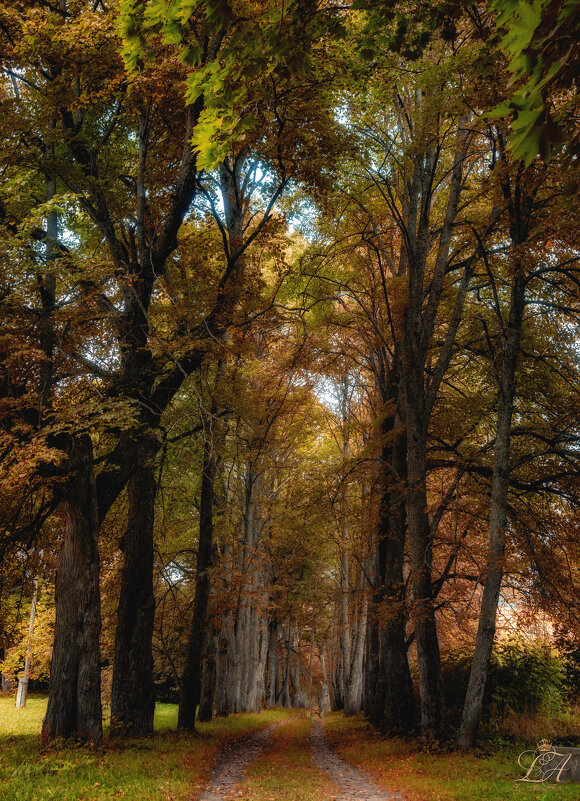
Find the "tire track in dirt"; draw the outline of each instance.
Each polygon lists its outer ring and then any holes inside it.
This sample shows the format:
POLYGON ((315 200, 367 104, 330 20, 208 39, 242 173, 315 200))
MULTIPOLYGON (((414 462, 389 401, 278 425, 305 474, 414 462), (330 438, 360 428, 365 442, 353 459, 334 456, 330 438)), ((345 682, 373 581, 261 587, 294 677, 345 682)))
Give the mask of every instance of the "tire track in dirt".
POLYGON ((259 756, 266 746, 276 728, 287 721, 279 721, 269 725, 250 736, 226 748, 222 753, 217 763, 212 771, 209 784, 199 797, 197 801, 223 801, 234 789, 237 784, 242 781, 250 764, 259 756))
POLYGON ((387 791, 380 787, 369 775, 345 761, 333 750, 327 741, 323 725, 319 722, 312 726, 310 737, 311 752, 314 766, 320 770, 326 771, 341 789, 341 793, 335 801, 404 801, 400 793, 387 791))

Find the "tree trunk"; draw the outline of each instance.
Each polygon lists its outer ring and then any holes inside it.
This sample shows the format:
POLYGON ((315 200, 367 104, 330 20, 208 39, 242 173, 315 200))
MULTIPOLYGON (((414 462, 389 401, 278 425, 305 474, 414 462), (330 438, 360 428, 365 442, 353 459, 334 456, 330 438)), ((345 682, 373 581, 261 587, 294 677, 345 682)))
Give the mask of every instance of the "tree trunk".
POLYGON ((101 626, 100 609, 98 533, 97 501, 93 468, 92 441, 87 433, 70 438, 69 447, 69 474, 65 487, 61 508, 64 525, 64 540, 58 563, 55 591, 56 615, 47 712, 42 725, 42 743, 57 737, 68 737, 75 735, 97 746, 102 736, 102 722, 99 639, 101 626))
MULTIPOLYGON (((348 686, 352 653, 352 622, 350 618, 349 603, 350 592, 349 569, 349 559, 346 547, 348 540, 348 523, 345 510, 342 519, 342 542, 346 548, 340 553, 340 589, 339 612, 339 626, 340 670, 337 681, 343 706, 345 709, 348 690, 348 686)), ((345 508, 346 510, 346 498, 344 498, 345 508)))
POLYGON ((368 566, 368 578, 371 588, 371 594, 367 617, 367 635, 365 645, 364 674, 363 681, 363 709, 373 726, 378 726, 382 719, 382 711, 384 707, 384 677, 381 670, 379 628, 381 591, 379 584, 379 555, 376 543, 376 532, 371 541, 371 553, 368 566))
POLYGON ((266 692, 266 670, 269 648, 269 627, 264 611, 268 608, 269 596, 269 591, 265 587, 262 597, 260 612, 259 645, 258 653, 259 651, 258 667, 256 681, 256 701, 257 707, 256 711, 260 711, 265 702, 266 692))
POLYGON ((16 702, 15 706, 18 708, 26 707, 26 704, 30 674, 32 649, 33 645, 35 616, 38 597, 38 576, 33 581, 33 592, 29 622, 29 626, 23 675, 19 678, 16 702))
POLYGON ((292 708, 292 703, 290 687, 290 667, 289 654, 287 657, 283 672, 281 693, 282 701, 282 706, 285 708, 292 708))
POLYGON ((276 706, 277 686, 279 683, 279 667, 278 644, 278 625, 275 613, 269 623, 268 647, 267 662, 267 683, 266 702, 265 704, 267 708, 272 708, 276 706))
MULTIPOLYGON (((383 550, 380 561, 383 580, 384 608, 383 627, 381 631, 381 653, 385 684, 383 729, 387 731, 409 733, 414 727, 414 692, 405 640, 406 614, 403 568, 406 531, 406 502, 404 484, 406 477, 406 437, 402 435, 396 439, 392 449, 389 500, 389 535, 383 539, 383 550)), ((397 429, 401 421, 397 415, 396 424, 397 429)))
POLYGON ((306 697, 302 689, 301 675, 300 654, 299 648, 300 640, 297 626, 291 624, 290 629, 290 643, 291 647, 290 656, 290 680, 292 703, 293 708, 304 708, 306 705, 306 697))
POLYGON ((319 647, 319 657, 322 675, 322 681, 319 699, 319 712, 321 717, 324 717, 331 709, 331 702, 329 688, 328 676, 325 657, 324 653, 325 649, 325 644, 321 643, 319 647))
POLYGON ((155 703, 153 672, 152 640, 155 612, 155 600, 153 588, 155 502, 156 493, 155 459, 160 443, 155 431, 141 437, 141 458, 128 486, 129 507, 127 528, 122 543, 124 558, 117 618, 113 670, 111 704, 111 731, 116 734, 147 735, 152 734, 155 703))
POLYGON ((211 586, 209 572, 214 558, 213 531, 213 511, 216 462, 212 444, 207 437, 204 444, 200 506, 200 517, 195 600, 185 665, 182 681, 178 717, 178 728, 194 731, 195 727, 195 715, 201 692, 201 670, 207 612, 211 586))
MULTIPOLYGON (((365 711, 373 725, 388 731, 409 733, 414 726, 414 694, 405 639, 406 611, 404 593, 403 567, 406 532, 406 495, 405 491, 406 469, 406 435, 393 436, 403 423, 402 415, 398 412, 382 421, 383 446, 381 464, 381 499, 374 585, 369 613, 367 657, 365 711)), ((396 389, 395 372, 391 369, 389 393, 385 397, 396 398, 396 389)))
POLYGON ((511 430, 515 389, 515 379, 523 319, 525 287, 525 280, 521 274, 516 274, 511 293, 509 319, 505 341, 504 356, 498 398, 497 427, 494 453, 488 547, 487 567, 474 654, 457 742, 461 749, 469 749, 475 745, 482 711, 483 700, 496 628, 496 618, 503 573, 505 546, 505 533, 510 475, 509 461, 511 430))
POLYGON ((425 443, 425 433, 417 426, 411 415, 408 430, 408 529, 412 573, 413 613, 417 651, 421 708, 421 734, 429 740, 445 739, 446 732, 439 646, 432 594, 432 544, 429 520, 427 510, 425 443))
POLYGON ((227 716, 233 711, 237 711, 235 704, 236 698, 232 690, 232 675, 236 675, 236 671, 232 667, 232 661, 235 655, 235 636, 233 632, 232 612, 228 612, 222 620, 218 638, 217 669, 215 699, 215 707, 217 716, 227 716))
POLYGON ((362 703, 363 677, 363 659, 364 655, 367 625, 367 613, 368 603, 366 593, 363 593, 358 618, 358 622, 352 655, 345 697, 345 715, 356 715, 361 711, 362 703))
POLYGON ((267 627, 263 629, 263 617, 265 573, 263 562, 263 551, 260 543, 262 524, 261 504, 262 500, 262 477, 256 473, 251 465, 247 469, 245 494, 243 530, 242 570, 244 580, 242 585, 236 630, 236 634, 240 663, 240 712, 256 712, 260 710, 262 700, 267 640, 267 627))
POLYGON ((344 707, 344 670, 342 640, 340 629, 340 603, 339 608, 335 608, 333 624, 332 651, 334 658, 334 665, 331 665, 331 681, 332 685, 333 711, 341 711, 344 707))
POLYGON ((216 685, 217 660, 218 652, 218 638, 212 626, 212 631, 208 632, 206 639, 206 645, 204 653, 201 688, 201 693, 199 706, 198 719, 202 722, 206 722, 211 721, 213 715, 216 685))

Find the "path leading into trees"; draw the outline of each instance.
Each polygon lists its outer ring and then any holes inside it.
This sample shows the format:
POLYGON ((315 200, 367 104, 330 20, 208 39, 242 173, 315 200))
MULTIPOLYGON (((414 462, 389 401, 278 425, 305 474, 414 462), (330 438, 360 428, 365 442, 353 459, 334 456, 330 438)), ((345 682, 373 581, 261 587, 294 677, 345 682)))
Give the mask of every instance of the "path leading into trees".
POLYGON ((202 793, 197 801, 221 801, 231 795, 235 787, 244 777, 248 767, 263 751, 276 728, 280 726, 284 721, 280 721, 271 724, 225 749, 212 772, 208 786, 202 793))
MULTIPOLYGON (((310 738, 310 747, 313 765, 319 770, 327 773, 340 789, 340 795, 335 797, 335 801, 403 801, 401 794, 384 790, 367 774, 343 760, 328 744, 322 722, 317 722, 311 727, 310 738)), ((288 721, 274 723, 245 738, 224 751, 212 772, 209 784, 197 801, 224 801, 235 795, 236 786, 243 780, 250 765, 266 748, 275 730, 288 721)))
POLYGON ((335 801, 402 801, 402 796, 398 793, 389 792, 380 787, 369 775, 342 759, 330 746, 326 738, 324 728, 321 722, 317 722, 311 727, 310 742, 314 766, 321 770, 327 772, 342 791, 335 801))

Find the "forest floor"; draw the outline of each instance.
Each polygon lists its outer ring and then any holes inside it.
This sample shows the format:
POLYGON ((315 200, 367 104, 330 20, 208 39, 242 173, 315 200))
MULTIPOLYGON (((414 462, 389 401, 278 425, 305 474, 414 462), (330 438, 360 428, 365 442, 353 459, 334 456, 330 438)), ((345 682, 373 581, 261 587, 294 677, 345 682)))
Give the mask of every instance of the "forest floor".
POLYGON ((176 706, 159 704, 156 711, 156 736, 126 741, 106 737, 102 748, 94 750, 68 742, 41 751, 38 737, 47 699, 32 695, 25 710, 15 710, 12 696, 0 696, 0 799, 4 801, 104 801, 121 798, 128 801, 337 801, 579 801, 578 785, 547 786, 513 783, 522 774, 516 762, 520 746, 464 755, 442 750, 428 750, 418 740, 380 737, 361 717, 348 718, 333 712, 322 722, 296 710, 274 710, 255 715, 237 715, 200 725, 196 735, 175 732, 176 706))

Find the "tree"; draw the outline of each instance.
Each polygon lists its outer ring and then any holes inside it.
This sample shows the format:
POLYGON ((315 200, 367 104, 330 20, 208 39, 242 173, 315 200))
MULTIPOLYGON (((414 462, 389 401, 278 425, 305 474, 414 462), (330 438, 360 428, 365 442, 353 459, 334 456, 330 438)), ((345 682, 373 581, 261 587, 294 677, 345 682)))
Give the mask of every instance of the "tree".
MULTIPOLYGON (((543 198, 542 187, 547 178, 545 168, 535 163, 525 170, 522 163, 511 164, 507 155, 503 132, 498 132, 498 142, 501 161, 498 165, 498 176, 506 206, 510 246, 510 260, 509 299, 505 312, 501 306, 501 295, 490 272, 502 341, 501 371, 498 375, 498 396, 489 528, 489 548, 474 657, 458 740, 459 748, 467 749, 475 745, 494 638, 496 618, 505 560, 508 500, 510 485, 510 448, 516 389, 516 375, 525 318, 526 293, 530 284, 544 270, 536 268, 536 259, 542 259, 542 255, 534 252, 532 230, 538 224, 537 219, 550 206, 543 198)), ((558 271, 558 259, 553 259, 547 272, 558 271)), ((565 265, 570 266, 570 254, 566 252, 565 265)))
POLYGON ((510 0, 492 0, 490 5, 497 14, 496 24, 503 35, 501 45, 508 56, 513 88, 508 92, 508 100, 492 112, 499 116, 509 115, 511 123, 510 145, 516 158, 522 159, 528 167, 537 156, 549 162, 561 147, 577 153, 578 145, 578 132, 575 120, 577 113, 577 76, 574 66, 578 56, 579 24, 578 8, 561 0, 521 2, 510 0))

